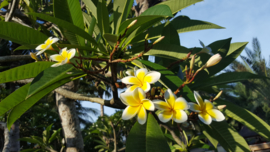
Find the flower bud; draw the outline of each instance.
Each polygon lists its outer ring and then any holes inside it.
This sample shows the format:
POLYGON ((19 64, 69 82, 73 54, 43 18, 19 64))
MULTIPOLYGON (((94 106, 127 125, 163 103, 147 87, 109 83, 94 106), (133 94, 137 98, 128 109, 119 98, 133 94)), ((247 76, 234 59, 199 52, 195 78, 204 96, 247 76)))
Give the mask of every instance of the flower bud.
POLYGON ((154 86, 151 90, 151 96, 154 96, 155 94, 155 92, 156 88, 154 86))
POLYGON ((191 58, 190 65, 190 70, 192 70, 194 66, 195 59, 195 55, 194 54, 191 58))
POLYGON ((164 39, 165 36, 163 36, 159 38, 155 41, 154 41, 153 45, 157 44, 159 42, 163 39, 164 39))
POLYGON ((227 106, 225 105, 220 105, 216 107, 218 108, 216 109, 220 110, 225 108, 227 106))
POLYGON ((214 101, 220 97, 223 91, 220 91, 213 100, 214 100, 214 101))
POLYGON ((35 54, 31 52, 30 53, 31 58, 37 61, 38 61, 38 59, 36 55, 37 54, 35 54))
POLYGON ((121 69, 120 73, 120 77, 122 80, 123 76, 123 71, 121 69))
POLYGON ((216 54, 214 55, 209 59, 205 65, 206 68, 213 66, 217 64, 221 61, 222 58, 220 54, 216 54))
POLYGON ((145 39, 148 39, 149 33, 147 33, 145 37, 145 39))
POLYGON ((134 20, 128 25, 127 29, 128 29, 134 25, 137 21, 138 20, 134 20))

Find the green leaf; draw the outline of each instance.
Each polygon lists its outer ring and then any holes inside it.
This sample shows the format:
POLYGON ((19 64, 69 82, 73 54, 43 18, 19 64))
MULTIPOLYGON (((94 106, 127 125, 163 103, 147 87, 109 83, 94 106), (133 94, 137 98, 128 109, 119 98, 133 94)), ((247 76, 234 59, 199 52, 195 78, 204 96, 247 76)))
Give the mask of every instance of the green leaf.
POLYGON ((158 43, 161 44, 167 44, 165 45, 171 44, 176 45, 180 47, 180 41, 179 36, 176 30, 173 25, 169 22, 167 22, 167 23, 163 29, 162 33, 163 34, 161 35, 166 37, 160 42, 158 43))
POLYGON ((246 126, 253 131, 257 133, 269 141, 270 141, 270 127, 267 123, 257 116, 251 112, 230 102, 228 102, 218 99, 215 103, 215 104, 220 105, 226 105, 226 107, 224 111, 222 112, 224 113, 229 117, 236 120, 246 126))
POLYGON ((49 143, 49 139, 51 134, 50 133, 51 129, 53 124, 49 125, 46 129, 46 130, 43 131, 43 142, 47 144, 49 143))
POLYGON ((108 11, 107 9, 105 0, 98 0, 97 11, 97 15, 98 25, 102 35, 104 34, 102 33, 109 33, 109 16, 108 11))
POLYGON ((106 32, 103 36, 106 40, 111 46, 115 46, 116 43, 118 39, 119 38, 115 35, 107 33, 106 32))
POLYGON ((95 5, 92 1, 93 0, 83 0, 83 1, 85 4, 87 8, 88 6, 89 10, 96 19, 98 18, 97 15, 97 9, 95 5))
POLYGON ((170 7, 172 14, 174 14, 183 9, 184 8, 188 7, 189 6, 198 2, 204 1, 202 0, 170 0, 157 4, 160 5, 166 5, 170 7))
POLYGON ((7 0, 3 0, 0 5, 0 9, 1 9, 6 6, 9 5, 9 1, 7 0))
MULTIPOLYGON (((207 126, 208 125, 204 125, 205 128, 209 127, 210 128, 205 131, 211 131, 212 138, 215 138, 220 144, 227 152, 246 152, 250 151, 249 147, 245 140, 232 126, 228 125, 226 121, 221 121, 223 122, 212 122, 211 125, 207 126)), ((207 133, 206 135, 205 133, 206 137, 208 137, 207 133)))
MULTIPOLYGON (((70 45, 72 44, 59 44, 57 45, 61 48, 67 47, 68 49, 75 48, 79 49, 80 50, 84 50, 96 52, 98 51, 88 46, 70 45)), ((23 45, 18 47, 13 51, 22 50, 30 50, 34 49, 39 45, 41 44, 33 44, 31 45, 23 45)), ((48 53, 48 51, 45 52, 48 53)), ((54 53, 56 53, 55 51, 54 53)))
POLYGON ((78 76, 83 74, 83 72, 79 71, 70 71, 74 68, 73 66, 69 64, 67 64, 57 67, 52 67, 48 68, 40 73, 41 74, 37 75, 31 83, 31 85, 28 92, 27 98, 29 98, 31 96, 56 82, 63 80, 67 78, 78 76))
POLYGON ((25 137, 18 139, 21 141, 26 141, 26 142, 38 144, 39 142, 39 141, 30 137, 25 137))
POLYGON ((0 83, 13 82, 11 81, 21 80, 25 79, 32 78, 38 75, 39 73, 48 68, 54 63, 50 62, 47 62, 41 61, 39 62, 31 63, 17 67, 11 69, 6 71, 1 72, 0 75, 0 83))
POLYGON ((154 116, 150 113, 149 112, 147 121, 146 138, 146 151, 149 152, 169 152, 171 151, 166 139, 161 129, 154 116))
POLYGON ((140 15, 141 16, 156 15, 160 15, 164 16, 173 17, 172 11, 171 11, 169 6, 165 5, 156 5, 154 6, 153 6, 149 8, 140 15))
POLYGON ((179 16, 175 18, 170 23, 176 28, 178 33, 182 33, 187 32, 200 30, 209 29, 223 29, 225 28, 218 25, 211 23, 203 21, 197 20, 191 20, 189 17, 185 16, 179 16))
MULTIPOLYGON (((164 67, 155 63, 149 62, 151 61, 139 60, 135 60, 131 63, 141 68, 143 68, 142 64, 144 65, 151 70, 160 72, 161 74, 160 82, 166 87, 172 90, 172 91, 176 91, 183 83, 183 81, 176 75, 171 71, 164 67)), ((178 95, 182 95, 187 100, 189 100, 193 102, 197 102, 196 101, 191 90, 186 86, 178 93, 178 95)))
POLYGON ((115 33, 119 33, 118 32, 120 24, 126 20, 128 16, 130 11, 133 4, 133 1, 128 0, 124 0, 124 3, 123 0, 115 0, 113 3, 113 7, 114 15, 113 13, 114 22, 114 26, 116 30, 115 33))
MULTIPOLYGON (((52 84, 47 86, 47 87, 40 91, 27 98, 26 98, 28 94, 28 89, 30 89, 30 84, 28 84, 20 88, 15 91, 10 95, 8 97, 10 96, 11 100, 13 105, 12 104, 13 109, 10 112, 7 119, 7 126, 9 129, 16 120, 21 117, 22 113, 23 114, 29 109, 38 101, 43 97, 52 91, 60 86, 61 86, 68 82, 72 81, 86 75, 81 75, 81 76, 71 79, 73 78, 70 78, 62 79, 52 84), (14 106, 15 104, 13 103, 16 103, 16 106, 14 106)), ((11 105, 8 106, 11 107, 11 105)))
MULTIPOLYGON (((47 21, 49 21, 69 31, 70 32, 88 40, 88 41, 97 46, 97 45, 96 41, 92 38, 92 36, 88 34, 88 33, 84 31, 84 27, 82 28, 79 27, 67 21, 57 18, 47 15, 39 13, 30 13, 33 14, 35 16, 47 21)), ((84 46, 84 42, 83 40, 83 45, 80 46, 84 46)))
MULTIPOLYGON (((54 17, 64 20, 84 30, 84 25, 82 13, 79 1, 69 0, 64 0, 58 1, 60 0, 55 0, 54 2, 53 0, 54 12, 54 17)), ((85 44, 84 39, 73 33, 69 32, 65 30, 61 30, 66 37, 67 37, 71 44, 79 45, 84 46, 85 44)))
POLYGON ((267 79, 267 77, 255 74, 248 72, 226 72, 228 73, 223 73, 217 76, 206 79, 203 79, 203 81, 198 82, 191 86, 189 87, 195 90, 216 85, 231 83, 245 80, 252 79, 267 79))
POLYGON ((9 40, 15 43, 22 44, 20 45, 31 44, 40 44, 45 42, 45 41, 48 37, 42 33, 33 29, 16 23, 10 22, 0 22, 0 26, 1 28, 0 33, 0 37, 4 39, 9 40))

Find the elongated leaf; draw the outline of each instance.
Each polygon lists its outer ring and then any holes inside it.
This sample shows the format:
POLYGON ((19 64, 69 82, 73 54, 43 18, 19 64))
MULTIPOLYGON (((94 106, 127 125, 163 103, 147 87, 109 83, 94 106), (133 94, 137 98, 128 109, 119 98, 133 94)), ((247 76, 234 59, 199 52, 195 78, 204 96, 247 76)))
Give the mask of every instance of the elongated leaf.
POLYGON ((124 0, 124 3, 123 0, 115 0, 113 3, 113 8, 114 12, 113 16, 114 20, 114 28, 116 29, 115 33, 118 33, 119 27, 121 23, 125 21, 128 16, 129 13, 133 4, 133 1, 128 0, 124 0))
POLYGON ((9 1, 7 0, 3 0, 0 5, 0 9, 1 9, 9 4, 9 1))
POLYGON ((119 38, 115 35, 107 33, 106 32, 103 36, 111 46, 114 46, 116 43, 118 39, 119 38))
POLYGON ((227 102, 219 99, 219 100, 216 101, 215 104, 220 105, 226 105, 226 107, 223 112, 224 113, 231 118, 236 120, 246 126, 253 131, 256 132, 263 137, 269 141, 270 141, 270 126, 260 118, 251 112, 230 102, 227 102))
MULTIPOLYGON (((203 126, 211 128, 206 130, 208 131, 212 131, 210 135, 214 135, 213 136, 227 152, 246 152, 250 151, 249 147, 245 140, 233 127, 229 125, 224 121, 220 122, 212 122, 211 125, 207 126, 205 125, 203 126)), ((205 135, 208 137, 206 134, 205 135)))
POLYGON ((36 76, 32 82, 28 92, 27 98, 49 86, 59 81, 63 80, 67 78, 78 76, 83 74, 83 72, 77 71, 70 71, 74 68, 72 65, 68 64, 57 67, 51 67, 43 71, 38 75, 36 76))
POLYGON ((147 9, 147 10, 143 12, 140 16, 156 15, 168 16, 169 17, 173 17, 172 11, 169 9, 171 8, 166 5, 162 5, 162 4, 160 5, 156 5, 147 9))
MULTIPOLYGON (((64 20, 71 23, 80 28, 83 30, 84 29, 84 25, 82 13, 80 5, 80 2, 75 0, 55 0, 54 3, 54 17, 64 20)), ((77 35, 73 33, 69 32, 65 30, 62 30, 64 35, 66 36, 71 43, 72 44, 84 46, 85 44, 84 39, 77 35)))
POLYGON ((43 131, 43 142, 47 144, 48 144, 50 136, 51 136, 50 132, 53 124, 49 125, 46 129, 46 130, 43 131))
POLYGON ((198 2, 204 1, 202 0, 170 0, 157 4, 160 5, 166 5, 170 7, 172 14, 174 14, 183 9, 184 8, 188 7, 189 6, 198 2))
MULTIPOLYGON (((74 34, 79 35, 81 37, 86 39, 93 44, 97 46, 97 45, 96 41, 92 38, 92 36, 85 32, 84 29, 85 28, 81 28, 67 21, 57 18, 47 15, 39 13, 30 13, 33 14, 35 16, 47 21, 49 21, 73 33, 74 34)), ((80 45, 83 46, 84 46, 84 45, 80 45)), ((82 43, 84 44, 84 42, 82 43)))
POLYGON ((54 132, 49 139, 49 143, 48 141, 49 144, 55 140, 60 133, 60 132, 62 128, 58 129, 56 132, 54 129, 54 132))
POLYGON ((140 125, 137 121, 134 126, 132 128, 128 136, 126 146, 126 151, 129 152, 146 152, 146 124, 142 125, 140 125), (138 146, 139 145, 141 146, 138 146))
POLYGON ((174 26, 169 22, 167 22, 167 23, 163 29, 162 33, 163 34, 161 35, 166 37, 160 42, 158 43, 163 44, 171 44, 175 45, 180 46, 180 41, 179 36, 174 26))
POLYGON ((98 0, 97 11, 97 15, 98 25, 102 35, 104 34, 102 33, 109 33, 109 16, 108 11, 106 7, 106 3, 105 0, 98 0))
POLYGON ((96 19, 98 18, 97 15, 97 9, 95 5, 92 1, 93 0, 83 0, 83 1, 85 4, 87 8, 88 6, 89 10, 96 19))
POLYGON ((171 21, 172 25, 176 28, 178 33, 182 33, 187 32, 200 30, 209 29, 223 29, 225 28, 218 25, 211 23, 203 21, 197 20, 191 20, 189 17, 185 16, 178 16, 171 21))
MULTIPOLYGON (((160 65, 153 63, 149 61, 141 60, 135 60, 131 63, 141 68, 143 68, 141 64, 141 63, 151 70, 160 72, 161 74, 160 82, 166 87, 171 89, 172 91, 176 91, 183 83, 183 81, 176 75, 172 72, 166 68, 160 65)), ((191 90, 186 86, 180 91, 182 92, 177 94, 179 95, 181 94, 186 100, 190 100, 194 102, 196 102, 196 101, 191 90)))
POLYGON ((218 141, 215 136, 215 132, 212 132, 212 130, 211 126, 200 124, 201 128, 202 128, 202 132, 212 144, 215 148, 217 148, 218 142, 218 141))
MULTIPOLYGON (((28 89, 30 89, 30 84, 25 85, 25 89, 24 87, 23 90, 20 90, 20 94, 19 95, 24 98, 17 99, 19 98, 15 95, 14 94, 17 90, 9 96, 12 96, 13 100, 13 102, 19 102, 10 112, 8 116, 7 122, 7 126, 9 129, 16 120, 21 117, 22 113, 23 114, 29 109, 37 102, 43 97, 52 91, 60 86, 61 86, 66 83, 86 75, 81 75, 80 77, 72 78, 74 79, 70 78, 63 79, 53 83, 53 84, 47 86, 47 87, 40 91, 34 94, 26 99, 28 93, 28 89)), ((20 89, 19 87, 18 91, 20 89)))
POLYGON ((29 137, 26 137, 18 139, 21 141, 26 141, 26 142, 38 144, 40 142, 37 140, 29 137))
POLYGON ((254 74, 247 72, 229 72, 227 73, 223 73, 217 76, 209 78, 210 79, 204 79, 203 81, 199 82, 198 83, 191 86, 192 89, 197 90, 201 88, 217 85, 231 83, 245 80, 252 79, 266 79, 268 78, 260 75, 254 74))
POLYGON ((47 62, 41 61, 39 62, 31 63, 14 68, 10 69, 11 70, 4 71, 0 73, 0 83, 13 82, 11 81, 21 80, 25 79, 32 78, 38 75, 39 73, 48 68, 54 63, 50 62, 47 62))
MULTIPOLYGON (((61 48, 67 47, 68 49, 75 48, 79 49, 80 50, 84 50, 96 52, 98 51, 88 46, 70 45, 72 44, 59 44, 57 45, 61 48)), ((23 45, 18 47, 13 51, 22 50, 32 50, 36 48, 39 44, 34 44, 30 45, 23 45)), ((47 51, 46 51, 47 53, 49 52, 47 51)), ((55 52, 54 53, 55 55, 55 52)))
POLYGON ((150 112, 148 115, 147 123, 146 136, 146 151, 149 152, 171 152, 169 145, 168 146, 167 141, 159 125, 154 117, 150 112))
POLYGON ((37 31, 33 29, 16 23, 8 22, 0 22, 0 26, 1 28, 0 33, 0 37, 4 39, 9 40, 15 43, 22 44, 20 45, 33 44, 40 44, 45 42, 45 41, 48 37, 42 33, 37 31))

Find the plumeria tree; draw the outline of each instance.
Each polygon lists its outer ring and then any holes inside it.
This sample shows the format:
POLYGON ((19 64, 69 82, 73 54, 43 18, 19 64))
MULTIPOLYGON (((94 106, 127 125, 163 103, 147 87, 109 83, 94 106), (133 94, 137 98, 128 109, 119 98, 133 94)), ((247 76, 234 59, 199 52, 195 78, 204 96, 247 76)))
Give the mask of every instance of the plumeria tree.
MULTIPOLYGON (((81 100, 93 102, 106 106, 118 109, 124 109, 121 119, 126 120, 137 116, 137 121, 128 134, 126 144, 123 148, 127 151, 150 151, 160 152, 181 150, 186 151, 196 148, 216 149, 219 143, 226 151, 250 151, 247 143, 226 120, 234 119, 269 140, 270 134, 270 127, 261 119, 249 111, 219 98, 220 94, 216 85, 224 84, 253 78, 266 78, 251 73, 243 72, 224 73, 216 75, 237 58, 247 44, 247 42, 231 43, 231 38, 216 41, 206 46, 201 42, 202 47, 188 48, 180 45, 179 33, 208 29, 222 29, 223 27, 205 21, 193 20, 185 16, 176 16, 177 12, 202 0, 170 0, 162 2, 156 1, 155 5, 143 10, 137 10, 143 5, 142 1, 132 9, 133 1, 125 0, 106 1, 102 0, 82 0, 81 2, 72 0, 55 0, 50 4, 53 8, 48 15, 43 13, 36 13, 41 11, 29 9, 35 2, 23 1, 21 2, 29 7, 28 15, 33 23, 30 27, 10 22, 0 22, 0 37, 22 45, 15 50, 34 49, 38 51, 28 56, 15 56, 21 59, 32 57, 36 62, 24 65, 0 73, 0 83, 4 83, 24 80, 25 84, 0 102, 0 115, 8 113, 7 124, 9 128, 15 121, 44 96, 52 91, 56 91, 56 100, 64 134, 66 151, 83 151, 83 143, 78 120, 75 111, 73 100, 81 100), (99 97, 92 97, 76 93, 77 81, 86 81, 86 80, 108 85, 112 91, 113 99, 105 100, 99 97), (47 29, 39 22, 49 22, 55 29, 47 29), (123 92, 118 97, 118 88, 128 88, 123 92), (148 55, 155 56, 155 62, 148 61, 148 55), (202 96, 198 93, 210 94, 214 97, 202 96)), ((1 57, 0 61, 13 61, 15 57, 1 57)), ((117 142, 114 142, 113 151, 118 151, 117 142)))

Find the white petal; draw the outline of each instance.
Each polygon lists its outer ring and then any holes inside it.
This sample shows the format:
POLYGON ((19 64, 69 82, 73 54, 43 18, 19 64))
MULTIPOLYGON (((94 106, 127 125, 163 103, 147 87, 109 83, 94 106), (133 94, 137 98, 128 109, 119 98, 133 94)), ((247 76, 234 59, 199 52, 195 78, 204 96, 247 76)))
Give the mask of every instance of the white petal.
POLYGON ((127 120, 132 118, 139 112, 140 108, 140 106, 136 107, 133 107, 130 106, 126 107, 122 114, 122 118, 123 120, 127 120))
POLYGON ((212 120, 211 116, 210 115, 206 113, 204 114, 200 113, 198 116, 200 120, 204 123, 208 125, 211 124, 212 120))
POLYGON ((126 76, 128 77, 124 77, 121 81, 123 82, 121 83, 130 84, 141 84, 141 83, 136 77, 132 76, 126 76))
POLYGON ((135 76, 134 71, 130 70, 127 70, 126 73, 128 76, 135 76))
POLYGON ((173 108, 175 104, 175 101, 177 97, 176 96, 171 90, 172 89, 167 89, 164 95, 164 97, 166 101, 166 103, 167 101, 169 105, 173 108))
POLYGON ((188 105, 186 100, 182 97, 180 97, 175 100, 175 104, 174 109, 179 109, 184 110, 189 109, 189 105, 188 105))
POLYGON ((70 59, 74 57, 76 53, 76 50, 74 49, 70 49, 69 51, 68 49, 68 53, 69 59, 70 59))
POLYGON ((68 60, 68 58, 67 58, 61 62, 62 65, 66 64, 68 60))
POLYGON ((155 107, 152 101, 148 99, 144 99, 142 100, 143 106, 146 110, 153 111, 155 110, 155 107))
POLYGON ((199 105, 194 103, 189 102, 188 105, 189 105, 189 109, 192 111, 197 112, 201 112, 199 105))
POLYGON ((144 82, 144 78, 147 73, 148 73, 147 69, 143 68, 142 68, 136 71, 136 77, 142 82, 144 82))
POLYGON ((137 100, 136 99, 134 96, 134 91, 130 92, 121 93, 120 96, 121 101, 128 106, 139 106, 140 104, 141 103, 137 100))
POLYGON ((199 106, 203 107, 204 105, 203 99, 201 97, 197 91, 194 91, 194 96, 196 100, 199 105, 199 106))
POLYGON ((128 88, 127 89, 125 92, 132 92, 138 87, 140 86, 137 85, 133 85, 128 88))
POLYGON ((188 118, 186 113, 182 110, 176 110, 173 115, 173 117, 174 121, 178 123, 182 123, 186 121, 187 121, 188 118))
POLYGON ((161 112, 158 116, 159 120, 164 123, 165 123, 172 119, 173 115, 173 112, 171 111, 165 111, 161 112))
POLYGON ((146 75, 144 78, 144 83, 145 81, 151 84, 155 83, 156 82, 160 79, 161 75, 160 72, 152 71, 147 74, 146 75))
MULTIPOLYGON (((136 94, 137 92, 138 96, 137 94, 138 97, 138 100, 141 101, 144 99, 146 99, 146 95, 143 89, 142 88, 138 88, 133 91, 137 90, 136 94)), ((134 93, 134 95, 135 95, 135 94, 134 93)))
POLYGON ((170 105, 166 102, 159 100, 154 100, 153 102, 155 106, 156 109, 163 110, 168 110, 166 111, 170 110, 170 105))
POLYGON ((53 44, 57 42, 58 40, 59 42, 59 38, 53 38, 51 39, 52 41, 51 45, 52 44, 53 44))
POLYGON ((41 50, 36 54, 37 56, 45 52, 46 50, 47 49, 42 49, 44 50, 41 50))
POLYGON ((63 65, 60 63, 56 63, 52 65, 50 66, 52 67, 57 67, 63 65))
POLYGON ((150 84, 148 82, 144 82, 143 84, 144 85, 140 87, 144 90, 144 92, 148 92, 151 88, 150 84))
POLYGON ((67 47, 66 47, 62 49, 61 49, 59 53, 61 55, 63 51, 67 51, 67 47))
POLYGON ((205 105, 204 103, 205 107, 205 109, 208 110, 215 108, 214 107, 213 103, 206 99, 204 101, 205 105))
POLYGON ((212 110, 207 110, 207 113, 211 116, 214 121, 219 121, 217 122, 222 121, 225 119, 225 118, 223 114, 223 113, 216 109, 210 109, 212 110))
POLYGON ((137 117, 138 123, 142 125, 146 122, 147 118, 147 114, 145 109, 142 105, 138 113, 137 117))

